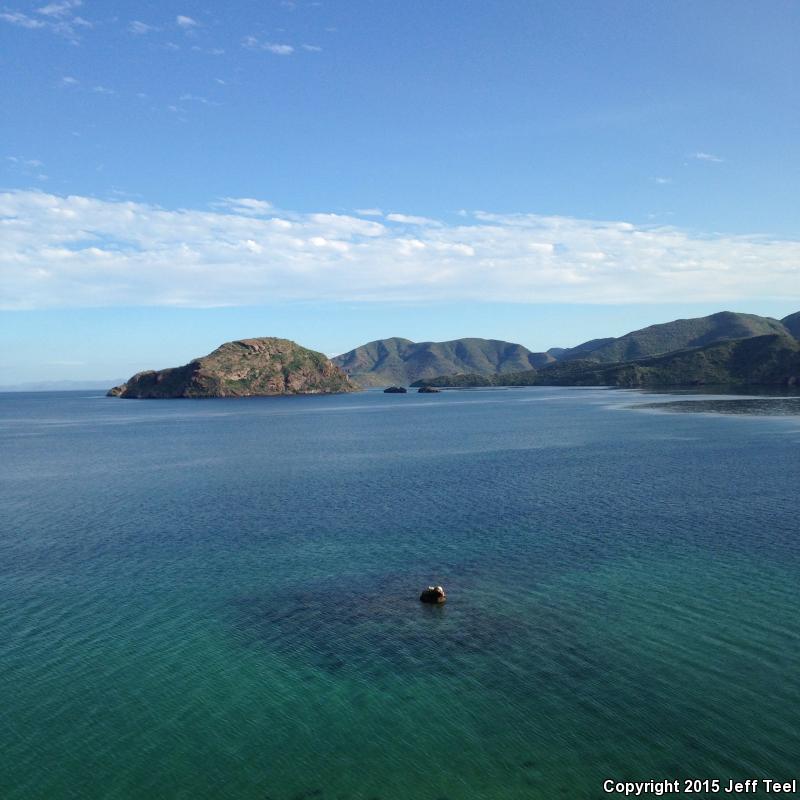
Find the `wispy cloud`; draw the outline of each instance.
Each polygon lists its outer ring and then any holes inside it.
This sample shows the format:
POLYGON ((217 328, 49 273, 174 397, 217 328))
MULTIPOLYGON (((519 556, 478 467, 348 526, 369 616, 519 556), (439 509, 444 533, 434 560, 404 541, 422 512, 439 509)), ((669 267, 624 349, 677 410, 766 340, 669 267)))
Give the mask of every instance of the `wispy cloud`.
POLYGON ((267 51, 277 55, 287 56, 295 53, 295 48, 291 45, 283 43, 264 42, 260 41, 257 37, 250 35, 243 38, 241 41, 242 46, 248 49, 267 51))
POLYGON ((226 197, 220 202, 213 205, 223 208, 238 214, 253 215, 257 216, 270 214, 274 212, 274 206, 269 202, 264 200, 251 198, 234 198, 226 197))
POLYGON ((16 10, 7 9, 0 13, 0 20, 23 28, 47 30, 65 38, 75 45, 79 44, 78 29, 87 29, 93 26, 91 22, 79 16, 72 14, 73 10, 82 5, 82 0, 63 0, 63 2, 54 2, 35 9, 38 18, 16 10))
POLYGON ((24 28, 33 29, 46 27, 46 23, 31 17, 21 12, 15 11, 0 12, 0 19, 7 22, 24 28))
POLYGON ((115 90, 102 84, 96 84, 84 87, 79 80, 71 76, 64 76, 59 80, 58 84, 61 88, 77 91, 85 91, 97 94, 111 96, 116 94, 115 90))
POLYGON ((160 30, 158 27, 136 20, 129 22, 128 29, 129 32, 136 35, 143 35, 160 30))
POLYGON ((47 16, 54 17, 64 17, 70 14, 72 10, 82 6, 82 0, 63 0, 60 2, 53 2, 37 9, 37 13, 47 16))
POLYGON ((691 157, 696 160, 717 163, 723 163, 724 159, 716 155, 705 152, 699 151, 694 153, 693 153, 691 157))
POLYGON ((308 52, 322 52, 322 47, 315 45, 307 44, 303 44, 302 49, 308 52))
POLYGON ((37 159, 30 159, 19 156, 7 156, 6 160, 12 164, 27 168, 38 168, 43 166, 43 162, 37 159))
POLYGON ((189 29, 193 28, 198 27, 200 23, 191 17, 183 15, 178 15, 176 18, 176 24, 180 27, 184 29, 189 29))
POLYGON ((264 43, 261 48, 263 49, 277 55, 291 55, 294 51, 294 47, 288 44, 274 43, 264 43))
POLYGON ((421 216, 408 215, 399 213, 390 213, 386 215, 386 220, 392 222, 410 225, 421 226, 439 226, 442 224, 439 221, 429 218, 421 216))
POLYGON ((653 178, 653 180, 656 184, 663 185, 667 185, 673 182, 672 178, 666 177, 660 177, 658 176, 653 178))
POLYGON ((214 56, 224 55, 225 50, 221 48, 205 48, 198 45, 193 45, 191 48, 192 51, 214 56))
POLYGON ((280 212, 258 198, 229 198, 215 209, 167 210, 151 204, 22 191, 0 194, 0 272, 3 276, 0 306, 6 309, 68 306, 159 305, 198 306, 257 304, 277 300, 359 300, 632 303, 683 301, 688 295, 698 301, 721 303, 742 298, 800 298, 800 241, 759 236, 697 235, 672 227, 525 214, 470 213, 455 225, 395 225, 345 214, 280 212))
POLYGON ((25 178, 27 183, 30 178, 34 178, 39 181, 48 181, 48 176, 41 171, 45 164, 41 160, 22 156, 8 155, 5 159, 11 171, 25 178))
POLYGON ((383 217, 383 211, 378 208, 358 208, 360 209, 355 209, 355 213, 362 216, 383 217))
POLYGON ((203 105, 212 106, 216 106, 220 105, 218 102, 212 101, 203 96, 186 93, 180 96, 179 101, 184 102, 195 102, 203 105))

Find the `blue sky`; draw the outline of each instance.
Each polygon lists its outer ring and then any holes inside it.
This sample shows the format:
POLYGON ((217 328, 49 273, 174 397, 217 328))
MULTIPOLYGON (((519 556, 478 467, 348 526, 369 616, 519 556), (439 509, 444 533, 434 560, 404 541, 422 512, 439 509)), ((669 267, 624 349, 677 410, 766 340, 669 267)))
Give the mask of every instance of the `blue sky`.
POLYGON ((3 125, 0 134, 0 326, 2 383, 69 376, 103 378, 186 360, 230 337, 279 334, 332 354, 380 336, 437 339, 468 335, 513 339, 534 348, 569 344, 673 318, 729 308, 779 316, 800 309, 798 47, 800 5, 796 2, 522 2, 322 0, 318 2, 12 1, 0 8, 3 125))

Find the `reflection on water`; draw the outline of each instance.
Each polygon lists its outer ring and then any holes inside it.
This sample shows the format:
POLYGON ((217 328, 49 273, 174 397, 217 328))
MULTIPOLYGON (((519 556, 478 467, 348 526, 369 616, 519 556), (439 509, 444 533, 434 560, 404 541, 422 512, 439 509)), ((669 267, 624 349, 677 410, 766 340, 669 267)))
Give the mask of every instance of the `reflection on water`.
POLYGON ((767 397, 730 399, 684 400, 644 404, 636 407, 641 408, 673 412, 698 413, 716 413, 736 415, 775 416, 787 416, 800 415, 800 397, 767 397))

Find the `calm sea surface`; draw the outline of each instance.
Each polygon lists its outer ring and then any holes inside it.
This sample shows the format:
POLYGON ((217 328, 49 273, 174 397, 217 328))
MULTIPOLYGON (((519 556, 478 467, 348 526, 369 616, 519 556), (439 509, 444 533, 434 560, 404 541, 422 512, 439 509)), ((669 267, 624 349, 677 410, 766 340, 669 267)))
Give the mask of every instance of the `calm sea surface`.
POLYGON ((602 780, 800 778, 800 418, 788 400, 731 401, 598 390, 537 388, 397 396, 371 392, 350 396, 198 401, 127 401, 81 393, 0 395, 0 796, 5 800, 119 799, 312 800, 493 800, 603 797, 602 780), (450 601, 442 608, 419 604, 418 591, 431 582, 445 584, 450 601), (703 413, 675 413, 674 403, 689 401, 703 413), (776 401, 782 415, 765 416, 776 401))

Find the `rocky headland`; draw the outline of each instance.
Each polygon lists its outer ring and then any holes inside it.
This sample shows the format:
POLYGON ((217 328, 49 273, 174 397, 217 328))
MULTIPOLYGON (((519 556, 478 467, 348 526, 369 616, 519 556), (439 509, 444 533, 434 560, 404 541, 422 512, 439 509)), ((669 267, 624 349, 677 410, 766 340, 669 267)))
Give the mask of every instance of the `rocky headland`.
POLYGON ((108 396, 142 399, 237 397, 307 394, 327 394, 357 391, 359 387, 352 382, 345 373, 321 353, 307 349, 289 340, 270 337, 246 339, 225 343, 208 355, 194 360, 183 366, 137 373, 126 382, 109 390, 108 396))

